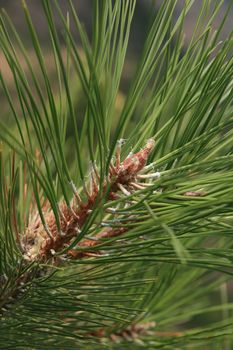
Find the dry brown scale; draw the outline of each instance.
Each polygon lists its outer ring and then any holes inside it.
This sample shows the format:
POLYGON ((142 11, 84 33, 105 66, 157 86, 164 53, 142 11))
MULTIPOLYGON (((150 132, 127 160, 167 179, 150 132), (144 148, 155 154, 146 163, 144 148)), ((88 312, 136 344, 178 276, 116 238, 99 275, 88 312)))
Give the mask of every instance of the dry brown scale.
POLYGON ((148 323, 137 324, 133 324, 122 330, 118 332, 112 332, 106 329, 102 328, 88 334, 87 335, 91 337, 96 337, 101 339, 106 338, 110 339, 113 343, 118 343, 125 340, 130 341, 138 341, 142 342, 141 337, 144 336, 168 337, 179 337, 184 336, 184 332, 169 332, 157 331, 154 329, 157 323, 153 322, 146 322, 148 323))
MULTIPOLYGON (((41 223, 40 217, 32 216, 23 239, 22 244, 26 252, 24 257, 28 260, 48 260, 57 252, 61 251, 65 246, 70 243, 72 238, 76 237, 80 232, 90 213, 93 208, 97 203, 99 191, 98 182, 98 175, 96 171, 92 171, 91 178, 91 190, 89 194, 84 187, 84 191, 88 194, 86 203, 82 202, 77 192, 76 192, 70 209, 65 202, 59 205, 60 219, 60 230, 58 230, 54 213, 51 211, 47 212, 44 216, 46 227, 41 223)), ((125 195, 131 194, 132 189, 136 190, 144 188, 140 183, 140 177, 139 173, 145 166, 149 155, 154 147, 155 143, 153 139, 149 139, 143 149, 137 153, 129 155, 122 163, 120 159, 122 141, 118 142, 115 165, 111 161, 108 178, 104 186, 103 195, 104 197, 108 190, 108 199, 112 200, 116 198, 117 192, 121 191, 125 195)), ((79 246, 91 247, 100 243, 99 239, 113 237, 123 233, 126 229, 113 229, 109 228, 104 230, 97 235, 95 241, 87 239, 79 243, 79 246)), ((80 252, 73 250, 69 252, 70 257, 77 257, 90 256, 90 252, 80 252)))

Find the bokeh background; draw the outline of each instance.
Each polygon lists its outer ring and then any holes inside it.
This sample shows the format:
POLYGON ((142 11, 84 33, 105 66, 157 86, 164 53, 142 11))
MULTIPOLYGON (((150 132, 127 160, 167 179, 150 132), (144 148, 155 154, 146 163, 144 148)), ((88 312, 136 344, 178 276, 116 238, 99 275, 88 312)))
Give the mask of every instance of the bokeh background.
MULTIPOLYGON (((136 4, 136 9, 133 21, 125 68, 121 86, 123 90, 133 73, 133 69, 143 46, 151 12, 151 6, 159 7, 162 2, 167 0, 138 0, 136 4)), ((42 45, 47 53, 47 61, 51 74, 53 74, 54 68, 52 62, 50 67, 49 37, 48 30, 41 1, 31 0, 27 3, 36 29, 42 45)), ((23 40, 26 46, 30 50, 31 44, 22 8, 22 4, 21 0, 0 0, 0 7, 5 9, 9 15, 23 40)), ((94 0, 74 0, 73 2, 78 14, 88 33, 91 39, 92 25, 92 18, 91 13, 94 0)), ((203 0, 196 0, 188 14, 184 25, 185 35, 185 45, 188 45, 194 30, 198 14, 203 0)), ((222 40, 232 28, 233 18, 233 6, 231 6, 230 16, 226 22, 222 34, 222 40)), ((232 1, 230 0, 225 0, 223 5, 214 24, 217 28, 226 9, 232 1)), ((54 9, 55 22, 58 29, 58 32, 62 39, 64 33, 61 22, 56 12, 55 7, 52 0, 51 4, 54 9)), ((5 71, 5 75, 7 76, 10 83, 12 79, 4 60, 0 51, 0 61, 1 71, 5 71)), ((176 9, 174 15, 174 22, 183 8, 185 0, 178 0, 176 9)), ((67 12, 69 6, 67 0, 57 0, 64 14, 67 12)), ((77 35, 77 43, 79 43, 79 39, 77 35)), ((216 0, 211 2, 215 4, 216 0)))
MULTIPOLYGON (((124 102, 124 97, 128 89, 144 44, 148 27, 150 22, 151 10, 151 6, 158 8, 164 0, 137 0, 136 5, 135 15, 133 19, 128 49, 119 91, 116 103, 116 114, 114 118, 116 123, 124 102)), ((56 80, 56 69, 53 56, 48 28, 43 10, 42 1, 34 0, 26 1, 35 27, 39 37, 48 73, 53 86, 53 90, 56 95, 57 78, 56 80)), ((0 0, 0 8, 4 9, 11 19, 26 48, 31 62, 39 78, 40 70, 38 62, 34 54, 30 37, 23 12, 21 0, 0 0)), ((73 0, 73 4, 77 11, 79 17, 91 40, 92 30, 92 7, 95 0, 73 0)), ((184 24, 184 51, 192 37, 200 9, 202 4, 202 0, 196 0, 188 14, 184 24)), ((13 77, 1 51, 0 52, 0 68, 8 85, 11 95, 16 97, 15 85, 13 77)), ((79 117, 85 109, 85 99, 79 82, 75 79, 72 89, 73 93, 74 103, 79 108, 79 117)), ((1 117, 11 125, 11 114, 8 103, 0 88, 1 117)), ((56 9, 53 1, 50 2, 53 9, 56 26, 61 42, 64 41, 64 29, 56 9)), ((221 34, 223 40, 231 30, 233 21, 233 6, 231 6, 230 13, 221 34)), ((232 4, 232 0, 225 0, 214 24, 216 29, 217 28, 229 5, 232 4)), ((174 15, 174 24, 184 6, 185 0, 178 0, 174 15)), ((69 7, 68 0, 57 0, 64 14, 67 14, 69 7)), ((19 53, 20 62, 26 74, 28 70, 27 65, 21 54, 19 53)), ((80 44, 79 37, 75 30, 71 20, 70 25, 78 45, 80 44)), ((210 1, 213 6, 220 3, 216 0, 210 1)), ((17 107, 17 98, 15 98, 15 107, 17 107)), ((137 117, 135 118, 140 118, 140 110, 137 117)), ((65 55, 65 48, 63 54, 65 55)), ((30 79, 30 73, 28 78, 30 79)))

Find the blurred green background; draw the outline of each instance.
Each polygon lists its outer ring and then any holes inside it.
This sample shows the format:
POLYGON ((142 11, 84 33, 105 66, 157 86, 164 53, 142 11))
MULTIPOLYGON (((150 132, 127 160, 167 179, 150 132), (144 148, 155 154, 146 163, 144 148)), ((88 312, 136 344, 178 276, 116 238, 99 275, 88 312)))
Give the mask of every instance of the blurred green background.
MULTIPOLYGON (((135 64, 143 46, 150 17, 150 12, 151 6, 159 7, 163 0, 156 1, 152 0, 139 0, 137 3, 131 31, 131 37, 130 37, 126 63, 122 79, 121 88, 123 92, 127 87, 134 70, 135 64)), ((54 62, 51 58, 51 50, 49 47, 49 36, 47 23, 43 11, 42 2, 35 0, 31 0, 26 2, 30 10, 34 25, 37 30, 40 41, 45 53, 47 67, 51 75, 55 72, 54 62)), ((29 37, 22 8, 22 4, 21 0, 0 0, 0 7, 5 9, 9 16, 12 20, 18 32, 23 39, 24 43, 30 52, 31 43, 29 37)), ((78 14, 90 37, 91 37, 92 18, 91 13, 92 12, 93 0, 74 0, 73 2, 78 14)), ((192 35, 196 22, 197 17, 203 0, 196 0, 189 13, 185 22, 184 28, 185 32, 185 44, 187 45, 192 35)), ((0 62, 1 70, 7 78, 8 82, 13 90, 13 80, 6 63, 0 51, 0 62)), ((61 40, 63 40, 64 32, 61 21, 55 9, 55 7, 52 0, 51 4, 54 9, 54 13, 55 21, 61 40)), ((222 40, 232 28, 233 6, 222 33, 222 40)), ((216 29, 224 13, 231 0, 225 0, 225 4, 221 9, 215 23, 216 29)), ((59 0, 58 2, 64 14, 68 11, 68 0, 59 0)), ((184 5, 185 0, 178 0, 177 6, 175 12, 175 17, 178 16, 184 5)), ((6 107, 3 103, 3 97, 1 93, 0 100, 2 107, 2 115, 6 111, 6 107)), ((77 43, 79 43, 79 38, 76 36, 77 43)), ((71 28, 72 29, 72 21, 71 28)))

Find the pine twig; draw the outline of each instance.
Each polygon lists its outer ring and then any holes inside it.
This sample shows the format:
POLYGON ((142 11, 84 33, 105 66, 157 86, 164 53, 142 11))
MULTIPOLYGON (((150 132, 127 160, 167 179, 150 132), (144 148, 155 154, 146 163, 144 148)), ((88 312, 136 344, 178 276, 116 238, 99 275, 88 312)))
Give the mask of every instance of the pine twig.
MULTIPOLYGON (((116 165, 111 164, 109 168, 108 180, 104 185, 101 198, 99 198, 99 189, 97 185, 97 176, 92 173, 92 184, 91 193, 87 192, 87 199, 86 203, 81 202, 79 197, 75 202, 76 194, 75 190, 75 197, 72 202, 76 204, 69 208, 65 203, 59 204, 60 218, 60 231, 58 230, 54 213, 50 210, 45 216, 46 227, 39 219, 35 222, 32 216, 23 239, 23 244, 25 251, 25 259, 32 261, 37 260, 42 261, 46 261, 53 257, 53 255, 63 249, 65 245, 70 244, 71 240, 78 235, 81 229, 90 215, 92 209, 107 196, 107 200, 112 200, 116 198, 116 193, 121 191, 126 196, 132 193, 132 184, 140 180, 137 177, 138 173, 143 169, 147 161, 149 155, 153 148, 155 143, 153 139, 149 139, 143 149, 137 153, 128 157, 122 162, 120 162, 120 154, 121 140, 118 144, 116 165)), ((101 238, 109 238, 123 233, 123 230, 105 230, 96 237, 98 243, 101 238)), ((91 244, 89 240, 85 240, 80 246, 92 246, 97 244, 91 244)), ((70 252, 71 256, 75 254, 70 252)))

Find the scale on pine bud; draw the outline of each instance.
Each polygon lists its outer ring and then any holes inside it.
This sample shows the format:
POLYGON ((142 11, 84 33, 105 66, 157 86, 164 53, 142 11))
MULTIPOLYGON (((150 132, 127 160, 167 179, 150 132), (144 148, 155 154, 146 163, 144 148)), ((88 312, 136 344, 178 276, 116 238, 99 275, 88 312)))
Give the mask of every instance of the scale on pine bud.
MULTIPOLYGON (((90 191, 87 190, 88 187, 86 183, 83 186, 82 191, 86 199, 81 199, 74 184, 72 182, 72 188, 74 191, 74 197, 71 201, 70 207, 65 203, 62 200, 59 205, 60 221, 60 231, 57 229, 55 216, 52 210, 48 210, 44 216, 44 220, 47 230, 41 220, 35 227, 33 220, 33 215, 31 215, 31 219, 23 239, 25 250, 25 258, 29 260, 45 260, 56 257, 56 254, 70 244, 73 239, 79 235, 85 223, 99 199, 100 178, 96 164, 92 170, 89 185, 90 191)), ((145 189, 153 183, 146 183, 147 179, 152 179, 161 175, 158 173, 149 173, 143 176, 141 173, 144 169, 149 156, 155 145, 154 139, 148 139, 144 148, 134 154, 130 154, 121 162, 121 149, 124 142, 121 138, 117 144, 115 162, 112 160, 109 167, 109 171, 107 179, 104 184, 102 194, 108 200, 113 200, 119 198, 117 193, 121 192, 125 196, 131 195, 136 191, 145 189)), ((100 232, 100 236, 97 236, 96 245, 99 241, 99 237, 105 236, 105 232, 100 232)), ((116 234, 110 230, 106 236, 116 234)), ((119 230, 116 235, 124 233, 119 230)), ((34 216, 38 218, 38 212, 34 216)), ((79 243, 81 246, 85 240, 79 243)))

